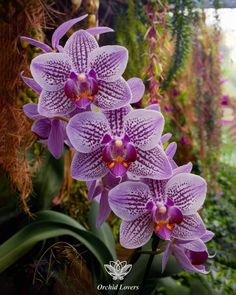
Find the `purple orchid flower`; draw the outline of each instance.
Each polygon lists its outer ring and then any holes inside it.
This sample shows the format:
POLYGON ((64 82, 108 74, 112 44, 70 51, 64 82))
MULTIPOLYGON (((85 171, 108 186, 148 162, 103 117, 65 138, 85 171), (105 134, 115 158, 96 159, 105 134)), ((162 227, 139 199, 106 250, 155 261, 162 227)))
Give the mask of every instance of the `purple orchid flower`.
MULTIPOLYGON (((57 50, 60 52, 63 51, 63 47, 59 45, 60 41, 66 33, 70 30, 72 26, 86 18, 89 15, 87 14, 80 17, 69 20, 61 24, 54 32, 51 39, 52 47, 42 42, 25 36, 21 36, 21 39, 26 42, 41 49, 44 52, 51 52, 57 50)), ((86 30, 86 31, 92 35, 97 35, 114 31, 111 28, 107 27, 93 27, 95 28, 90 28, 86 30)))
POLYGON ((205 268, 204 264, 209 257, 210 257, 205 243, 209 241, 214 237, 214 233, 210 231, 206 231, 200 238, 194 240, 188 241, 184 241, 176 239, 173 240, 166 245, 162 260, 162 272, 164 272, 166 265, 170 255, 173 254, 180 265, 186 270, 190 272, 199 272, 204 274, 208 273, 205 268))
POLYGON ((169 178, 172 174, 172 170, 168 159, 163 150, 158 144, 163 130, 164 120, 163 116, 158 112, 147 110, 134 110, 129 106, 122 108, 102 113, 90 112, 84 112, 73 117, 67 125, 67 135, 77 152, 72 162, 71 172, 73 178, 87 181, 98 179, 106 175, 109 171, 116 177, 122 177, 127 171, 139 177, 147 177, 161 179, 169 178))
POLYGON ((67 41, 61 53, 48 53, 42 54, 33 59, 30 67, 33 78, 43 89, 40 95, 39 100, 38 110, 41 115, 48 117, 52 117, 58 115, 65 115, 73 111, 76 107, 85 108, 92 103, 102 109, 113 109, 121 107, 127 104, 131 99, 131 91, 127 82, 121 77, 126 67, 128 59, 128 52, 126 48, 119 46, 104 46, 99 48, 97 41, 90 33, 84 30, 80 30, 72 34, 72 35, 67 41))
POLYGON ((40 115, 37 110, 37 104, 33 103, 29 103, 25 105, 24 104, 23 109, 26 115, 31 119, 35 120, 32 126, 32 132, 35 133, 40 140, 40 142, 47 145, 48 149, 53 156, 57 159, 61 157, 64 147, 64 143, 67 139, 66 130, 66 122, 58 119, 54 119, 46 118, 40 115))
POLYGON ((200 217, 197 212, 201 207, 204 201, 206 194, 206 183, 203 178, 187 173, 180 173, 167 180, 147 180, 146 183, 129 181, 120 184, 110 191, 109 196, 109 203, 111 208, 117 216, 123 219, 120 229, 120 241, 121 245, 127 248, 137 248, 145 244, 151 238, 153 231, 156 235, 165 240, 177 239, 182 240, 190 240, 202 236, 205 232, 205 227, 200 217))

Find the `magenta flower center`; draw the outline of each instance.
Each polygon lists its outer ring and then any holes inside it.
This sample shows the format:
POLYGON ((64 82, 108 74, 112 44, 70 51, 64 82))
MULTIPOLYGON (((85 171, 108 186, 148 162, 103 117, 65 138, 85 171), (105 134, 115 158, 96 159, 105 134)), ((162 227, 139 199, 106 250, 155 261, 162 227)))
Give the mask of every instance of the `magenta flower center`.
POLYGON ((75 72, 71 72, 70 76, 66 82, 64 86, 64 90, 67 97, 74 102, 77 106, 81 108, 85 108, 94 101, 96 95, 98 91, 98 83, 96 77, 96 73, 92 70, 90 70, 88 74, 83 73, 77 74, 75 72))
POLYGON ((103 150, 103 160, 107 165, 110 170, 114 176, 118 177, 123 176, 126 172, 130 164, 136 160, 137 158, 137 153, 133 143, 131 143, 129 138, 126 134, 124 137, 117 137, 113 138, 109 135, 105 135, 102 142, 105 146, 103 150))
POLYGON ((171 234, 174 229, 176 224, 180 224, 183 220, 183 216, 181 212, 178 208, 174 206, 174 202, 172 201, 173 200, 167 199, 166 203, 159 203, 155 204, 151 201, 147 203, 146 207, 151 213, 154 224, 154 232, 163 239, 168 240, 170 239, 171 234))
POLYGON ((190 250, 186 250, 186 252, 185 252, 188 257, 193 265, 202 265, 208 258, 208 253, 205 251, 198 251, 198 252, 190 250))

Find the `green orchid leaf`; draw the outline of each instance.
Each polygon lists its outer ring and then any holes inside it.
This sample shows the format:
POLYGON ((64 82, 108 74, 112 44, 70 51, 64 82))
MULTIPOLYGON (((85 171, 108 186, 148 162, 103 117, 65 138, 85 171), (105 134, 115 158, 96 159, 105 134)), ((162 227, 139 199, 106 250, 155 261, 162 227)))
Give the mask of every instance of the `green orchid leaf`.
POLYGON ((71 218, 61 213, 50 211, 42 211, 37 214, 37 218, 31 224, 27 225, 0 246, 0 273, 13 264, 35 246, 39 242, 51 238, 68 235, 78 240, 90 251, 99 263, 102 270, 104 264, 113 259, 112 255, 106 245, 95 235, 93 233, 86 230, 77 222, 71 218))

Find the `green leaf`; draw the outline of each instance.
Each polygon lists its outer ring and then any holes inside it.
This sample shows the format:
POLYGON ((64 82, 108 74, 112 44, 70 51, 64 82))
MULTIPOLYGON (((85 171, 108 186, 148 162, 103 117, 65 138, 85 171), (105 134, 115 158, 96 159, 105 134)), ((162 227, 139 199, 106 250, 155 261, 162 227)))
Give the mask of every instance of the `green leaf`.
MULTIPOLYGON (((163 278, 158 280, 157 288, 163 287, 167 295, 177 295, 175 294, 188 295, 193 293, 189 293, 190 289, 185 286, 182 286, 179 282, 170 277, 166 278, 163 278)), ((197 293, 200 294, 202 293, 197 293)))
POLYGON ((91 228, 91 231, 102 241, 103 241, 110 251, 114 261, 117 259, 115 248, 115 241, 113 236, 112 231, 110 227, 107 223, 103 223, 103 224, 98 230, 96 227, 96 219, 98 215, 99 210, 99 206, 97 202, 95 201, 94 200, 91 204, 88 219, 89 217, 89 224, 91 228))
POLYGON ((99 263, 102 269, 104 270, 103 265, 114 258, 112 256, 106 245, 92 233, 86 230, 77 222, 71 218, 61 213, 50 211, 42 211, 37 214, 37 219, 32 223, 26 226, 14 235, 0 246, 0 273, 13 264, 36 245, 40 241, 55 237, 68 235, 78 240, 92 253, 99 263))
POLYGON ((50 209, 51 207, 51 202, 53 198, 58 194, 61 187, 64 175, 64 158, 62 157, 58 160, 53 157, 49 152, 46 152, 44 157, 42 159, 42 165, 39 170, 36 174, 33 180, 34 186, 34 199, 32 197, 33 202, 36 206, 37 210, 50 209), (36 193, 37 198, 35 198, 36 193))

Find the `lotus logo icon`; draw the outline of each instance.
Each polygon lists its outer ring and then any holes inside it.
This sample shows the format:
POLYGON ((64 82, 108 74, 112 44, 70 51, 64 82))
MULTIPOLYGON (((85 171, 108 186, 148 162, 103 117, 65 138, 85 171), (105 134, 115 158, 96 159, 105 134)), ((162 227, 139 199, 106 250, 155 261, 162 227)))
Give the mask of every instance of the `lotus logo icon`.
POLYGON ((105 264, 104 267, 106 271, 109 275, 113 277, 114 280, 123 280, 126 275, 131 271, 132 267, 132 265, 127 263, 126 261, 122 261, 116 260, 118 261, 110 261, 109 264, 105 264))

